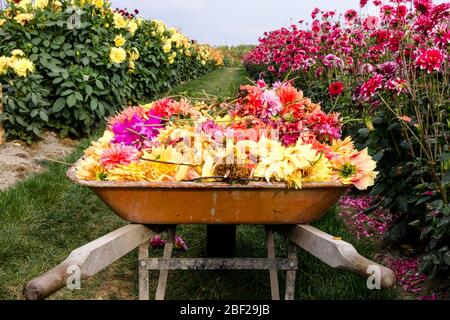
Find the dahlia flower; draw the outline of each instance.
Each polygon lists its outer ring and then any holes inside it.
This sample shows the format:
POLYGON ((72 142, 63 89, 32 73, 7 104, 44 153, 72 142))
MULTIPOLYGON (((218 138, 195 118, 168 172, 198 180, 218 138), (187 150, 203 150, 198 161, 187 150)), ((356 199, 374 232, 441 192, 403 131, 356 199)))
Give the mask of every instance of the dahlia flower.
POLYGON ((328 89, 329 95, 333 96, 337 96, 341 95, 344 89, 344 85, 343 83, 339 81, 331 82, 328 89))
POLYGON ((361 97, 365 100, 366 100, 373 96, 376 92, 376 91, 382 87, 382 83, 384 79, 382 75, 378 74, 376 74, 366 82, 362 84, 362 85, 359 90, 360 97, 361 97))
POLYGON ((119 64, 126 60, 126 51, 122 48, 112 47, 110 50, 110 55, 109 55, 111 63, 115 63, 119 64))
POLYGON ((258 144, 258 149, 260 160, 257 164, 253 174, 254 177, 264 178, 269 182, 273 179, 276 181, 285 181, 290 185, 300 188, 301 186, 302 171, 310 167, 316 158, 317 154, 311 145, 305 145, 299 142, 294 147, 283 147, 280 142, 262 138, 258 144))
POLYGON ((155 235, 150 241, 150 245, 151 245, 153 249, 164 248, 165 244, 165 240, 162 239, 160 235, 155 235))
POLYGON ((121 47, 125 45, 126 41, 126 39, 121 35, 116 35, 115 39, 114 40, 115 46, 117 47, 121 47))
POLYGON ((103 172, 104 170, 98 161, 93 158, 89 157, 85 157, 78 163, 76 173, 76 178, 82 180, 100 180, 100 176, 103 172))
POLYGON ((144 147, 157 135, 159 131, 162 127, 161 120, 151 116, 151 112, 148 114, 150 115, 148 119, 142 118, 135 114, 130 118, 126 118, 120 122, 115 122, 112 126, 111 130, 112 130, 115 136, 114 143, 122 143, 126 145, 131 145, 135 147, 140 150, 144 147))
POLYGON ((266 120, 273 116, 274 116, 282 109, 282 105, 280 99, 274 90, 265 90, 262 96, 263 100, 263 105, 261 109, 260 116, 262 120, 266 120))
POLYGON ((332 169, 338 180, 344 184, 353 184, 360 190, 364 190, 373 185, 378 172, 373 170, 376 168, 376 163, 368 154, 367 148, 357 153, 349 156, 342 156, 331 160, 332 169))
POLYGON ((180 236, 176 235, 175 239, 175 243, 174 244, 177 249, 182 249, 180 250, 187 251, 188 249, 188 247, 184 239, 180 236))
POLYGON ((11 67, 14 71, 19 77, 25 77, 29 74, 35 71, 35 67, 33 63, 33 62, 28 59, 24 58, 19 58, 21 59, 13 59, 11 63, 11 67))
POLYGON ((137 149, 131 146, 127 146, 122 144, 113 144, 110 149, 105 150, 102 154, 100 158, 100 162, 104 168, 108 170, 112 169, 118 165, 124 165, 128 164, 132 162, 137 162, 139 158, 139 153, 137 149))
POLYGON ((446 56, 440 49, 436 48, 428 48, 430 49, 420 48, 417 53, 417 57, 415 60, 415 66, 430 73, 434 71, 439 71, 446 57, 446 56))
POLYGON ((324 155, 319 155, 317 159, 313 162, 312 166, 303 171, 302 182, 326 182, 331 180, 332 176, 332 170, 328 160, 324 155))

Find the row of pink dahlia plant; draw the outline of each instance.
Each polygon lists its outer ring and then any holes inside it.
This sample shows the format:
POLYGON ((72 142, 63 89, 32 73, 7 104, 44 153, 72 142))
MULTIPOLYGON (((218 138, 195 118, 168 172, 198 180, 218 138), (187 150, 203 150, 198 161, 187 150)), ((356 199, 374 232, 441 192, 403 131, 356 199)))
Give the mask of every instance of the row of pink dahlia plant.
POLYGON ((420 241, 429 240, 428 249, 438 252, 427 261, 443 270, 450 270, 445 261, 450 252, 445 245, 450 239, 450 229, 448 225, 450 177, 450 107, 449 65, 450 51, 450 2, 436 4, 431 0, 360 1, 360 8, 351 9, 339 15, 336 11, 324 11, 317 8, 311 13, 312 22, 308 24, 302 21, 289 27, 267 32, 259 40, 259 45, 245 56, 244 61, 247 69, 256 77, 273 80, 293 77, 306 95, 321 103, 323 108, 340 112, 356 141, 367 146, 378 162, 380 173, 375 190, 386 196, 383 201, 402 213, 401 217, 408 226, 417 228, 422 233, 420 241), (372 16, 364 12, 378 12, 372 16))

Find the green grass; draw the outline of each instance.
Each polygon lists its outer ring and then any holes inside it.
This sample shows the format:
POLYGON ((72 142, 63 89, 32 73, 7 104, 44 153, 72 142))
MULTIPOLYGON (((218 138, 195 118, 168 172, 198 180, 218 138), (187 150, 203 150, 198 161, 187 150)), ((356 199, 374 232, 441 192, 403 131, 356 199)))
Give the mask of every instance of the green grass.
POLYGON ((207 75, 185 83, 168 92, 169 95, 179 94, 190 97, 206 97, 203 92, 205 92, 209 95, 221 98, 229 97, 235 95, 240 84, 248 83, 247 74, 243 68, 233 68, 224 68, 213 71, 207 75))
MULTIPOLYGON (((58 164, 49 164, 47 172, 35 175, 0 194, 0 299, 21 299, 23 284, 58 264, 74 249, 127 223, 114 215, 90 190, 72 184, 65 176, 66 166, 58 164)), ((167 294, 167 299, 270 299, 268 273, 263 271, 177 271, 170 273, 167 294)), ((296 299, 391 299, 399 297, 394 290, 369 291, 365 286, 365 280, 346 272, 334 270, 306 253, 301 251, 296 294, 296 299)), ((63 289, 50 298, 54 299, 136 299, 138 291, 137 282, 137 255, 135 250, 94 277, 83 281, 80 290, 63 289)), ((176 88, 173 92, 200 92, 204 87, 210 95, 232 95, 239 83, 246 82, 246 74, 242 69, 224 68, 176 88)), ((263 226, 238 226, 237 255, 242 256, 266 256, 263 226)), ((366 241, 358 241, 352 237, 334 212, 330 213, 316 224, 318 228, 352 243, 362 255, 372 258, 375 247, 366 241)), ((201 225, 184 225, 176 231, 188 241, 189 249, 186 253, 176 252, 176 256, 185 257, 203 256, 205 250, 206 228, 201 225)), ((74 162, 89 144, 89 139, 85 139, 65 161, 74 162)), ((286 255, 286 241, 276 236, 277 255, 286 255)), ((158 273, 151 271, 151 296, 155 291, 158 273)), ((161 256, 161 249, 153 253, 161 256)))

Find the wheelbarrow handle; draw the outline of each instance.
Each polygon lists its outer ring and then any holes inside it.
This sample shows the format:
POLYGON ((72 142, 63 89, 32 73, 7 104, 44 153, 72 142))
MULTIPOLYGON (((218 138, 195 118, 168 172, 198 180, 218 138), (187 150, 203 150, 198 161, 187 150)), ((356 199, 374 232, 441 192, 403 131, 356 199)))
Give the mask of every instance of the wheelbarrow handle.
POLYGON ((45 298, 67 285, 67 282, 71 283, 72 279, 71 275, 78 275, 80 280, 94 275, 137 247, 161 231, 165 230, 165 227, 151 227, 138 224, 129 224, 74 250, 65 260, 55 267, 27 283, 24 288, 24 295, 26 299, 36 300, 45 298), (74 273, 79 270, 78 274, 74 273))
POLYGON ((299 225, 275 227, 276 231, 282 234, 291 241, 331 267, 351 272, 361 276, 367 279, 373 275, 378 278, 381 288, 389 288, 395 285, 395 273, 390 269, 374 262, 360 255, 353 246, 337 237, 332 236, 309 225, 299 225))
POLYGON ((27 300, 40 300, 45 298, 49 296, 59 290, 63 288, 67 285, 67 280, 70 275, 68 268, 72 265, 66 260, 60 264, 36 278, 27 283, 24 288, 23 293, 27 300))

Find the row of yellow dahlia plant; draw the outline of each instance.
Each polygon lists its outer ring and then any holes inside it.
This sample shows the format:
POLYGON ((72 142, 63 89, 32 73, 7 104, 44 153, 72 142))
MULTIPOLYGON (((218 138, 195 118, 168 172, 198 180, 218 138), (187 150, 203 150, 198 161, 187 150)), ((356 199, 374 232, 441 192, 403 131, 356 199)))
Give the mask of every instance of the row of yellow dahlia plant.
POLYGON ((338 114, 326 114, 315 104, 289 83, 278 83, 271 87, 260 81, 257 86, 242 86, 238 98, 231 102, 221 105, 221 110, 226 110, 225 115, 212 111, 215 107, 198 101, 193 103, 185 99, 177 100, 165 98, 146 105, 131 107, 110 119, 103 137, 93 142, 77 165, 77 178, 84 180, 132 181, 215 181, 219 180, 244 182, 264 180, 268 182, 285 182, 290 187, 301 188, 302 182, 337 182, 354 185, 360 190, 372 185, 376 176, 375 163, 365 149, 361 151, 356 150, 350 138, 341 139, 341 122, 338 114))
POLYGON ((137 104, 154 95, 170 89, 173 85, 197 77, 223 65, 221 53, 209 46, 198 44, 186 37, 174 28, 169 28, 160 20, 146 20, 138 15, 138 11, 131 13, 125 10, 113 10, 109 1, 99 0, 10 0, 6 9, 0 12, 0 82, 5 92, 4 101, 5 111, 0 117, 9 136, 30 140, 40 136, 45 128, 56 129, 64 135, 87 135, 100 122, 127 105, 137 104))

